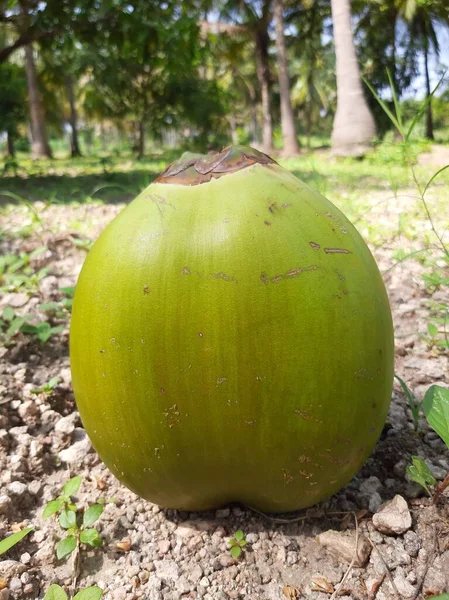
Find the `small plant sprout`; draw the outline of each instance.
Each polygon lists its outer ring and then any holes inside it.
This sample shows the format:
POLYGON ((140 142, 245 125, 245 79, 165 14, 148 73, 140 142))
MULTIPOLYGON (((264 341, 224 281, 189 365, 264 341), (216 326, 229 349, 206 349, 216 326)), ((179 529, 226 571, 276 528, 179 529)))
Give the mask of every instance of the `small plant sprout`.
POLYGON ((242 530, 238 530, 234 534, 229 541, 230 549, 231 556, 235 559, 239 559, 241 557, 244 548, 247 544, 246 537, 242 530))
POLYGON ((412 391, 409 389, 407 385, 399 376, 395 375, 395 379, 399 382, 401 388, 406 398, 412 415, 415 433, 420 431, 419 415, 421 408, 421 404, 416 398, 412 391))
POLYGON ((49 322, 45 321, 41 321, 35 325, 29 324, 24 324, 20 329, 23 333, 35 336, 43 345, 54 335, 63 331, 65 327, 61 326, 51 326, 49 322))
MULTIPOLYGON (((440 437, 449 449, 449 389, 436 385, 432 385, 426 392, 422 404, 423 411, 429 425, 440 437)), ((410 479, 420 484, 433 499, 435 505, 449 485, 449 472, 439 485, 425 462, 420 457, 412 457, 412 463, 407 470, 410 479), (430 486, 434 487, 432 491, 428 488, 430 486)))
POLYGON ((0 541, 0 556, 7 552, 10 549, 20 542, 23 538, 29 534, 33 529, 32 527, 28 527, 9 536, 0 541))
POLYGON ((104 509, 104 502, 93 504, 83 511, 77 507, 72 498, 79 490, 82 480, 81 476, 76 476, 69 480, 63 487, 61 495, 56 499, 47 503, 43 512, 43 517, 47 518, 54 515, 58 515, 58 520, 61 527, 66 533, 65 537, 57 544, 56 553, 58 559, 62 559, 67 557, 72 554, 75 550, 79 550, 81 544, 85 544, 92 547, 99 547, 102 543, 101 537, 96 529, 92 526, 100 517, 104 509))
POLYGON ((51 395, 58 384, 61 380, 62 379, 58 376, 54 376, 46 383, 39 387, 31 389, 31 393, 36 394, 43 394, 47 396, 51 395))
MULTIPOLYGON (((72 600, 100 600, 103 595, 103 590, 96 586, 92 586, 79 591, 76 595, 72 597, 72 600)), ((52 584, 48 589, 45 595, 43 600, 69 600, 67 595, 64 590, 60 586, 56 584, 52 584)))

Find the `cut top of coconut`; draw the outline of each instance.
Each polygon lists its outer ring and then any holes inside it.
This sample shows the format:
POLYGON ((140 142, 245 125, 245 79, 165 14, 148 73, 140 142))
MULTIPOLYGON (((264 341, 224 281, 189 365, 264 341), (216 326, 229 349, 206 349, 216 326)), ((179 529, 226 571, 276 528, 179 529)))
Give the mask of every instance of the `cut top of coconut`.
POLYGON ((255 164, 261 164, 266 165, 273 164, 277 164, 274 160, 267 155, 251 147, 238 145, 228 147, 219 152, 204 155, 185 152, 179 160, 171 164, 156 180, 157 183, 167 183, 192 186, 208 182, 212 179, 221 177, 243 169, 255 164))

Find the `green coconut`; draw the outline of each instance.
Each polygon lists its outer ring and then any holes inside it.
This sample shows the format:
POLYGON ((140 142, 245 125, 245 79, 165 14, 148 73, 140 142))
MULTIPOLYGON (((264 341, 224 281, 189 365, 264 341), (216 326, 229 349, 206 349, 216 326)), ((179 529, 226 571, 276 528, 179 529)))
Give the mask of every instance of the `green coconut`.
POLYGON ((70 348, 74 390, 82 421, 98 454, 116 477, 137 494, 164 507, 189 510, 208 509, 236 501, 270 513, 308 507, 334 494, 355 475, 372 451, 384 425, 391 396, 393 372, 393 336, 391 315, 385 287, 370 251, 352 224, 334 205, 261 152, 245 147, 231 147, 216 155, 184 155, 143 192, 107 226, 88 255, 79 278, 74 301, 70 348))

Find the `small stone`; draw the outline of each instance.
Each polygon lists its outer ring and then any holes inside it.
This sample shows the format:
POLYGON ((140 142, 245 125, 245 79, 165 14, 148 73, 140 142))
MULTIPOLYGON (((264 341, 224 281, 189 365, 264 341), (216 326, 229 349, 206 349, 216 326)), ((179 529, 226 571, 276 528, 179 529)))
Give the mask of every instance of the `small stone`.
POLYGON ((216 511, 216 518, 219 519, 228 518, 230 515, 230 509, 228 508, 223 508, 225 509, 220 509, 216 511))
POLYGON ((409 499, 415 499, 425 495, 425 491, 423 487, 419 484, 414 482, 408 482, 405 487, 404 491, 404 495, 409 499))
POLYGON ((255 533, 249 533, 246 535, 246 539, 249 544, 253 544, 257 542, 258 540, 258 535, 255 533))
POLYGON ((0 495, 0 514, 7 514, 10 508, 11 504, 11 500, 8 496, 4 495, 0 495))
POLYGON ((37 495, 41 492, 42 488, 42 482, 38 480, 34 480, 28 484, 28 491, 33 495, 37 495))
POLYGON ((393 580, 395 584, 397 590, 401 597, 406 598, 411 598, 415 596, 415 589, 411 583, 406 579, 402 573, 398 573, 393 580))
POLYGON ((10 596, 9 591, 8 589, 1 589, 0 592, 0 600, 9 600, 10 596))
POLYGON ((9 306, 13 308, 18 308, 22 307, 29 302, 29 296, 25 293, 8 293, 10 294, 5 294, 0 302, 1 305, 5 306, 9 306))
POLYGON ((169 560, 155 560, 154 563, 156 571, 157 577, 162 581, 169 584, 171 583, 175 583, 179 576, 179 568, 177 564, 173 561, 169 560))
POLYGON ((0 562, 0 571, 1 575, 4 579, 8 581, 14 577, 17 577, 27 569, 20 562, 12 560, 5 560, 0 562))
POLYGON ((412 557, 416 557, 421 547, 420 541, 418 536, 415 532, 411 531, 407 531, 404 536, 404 547, 406 552, 412 557))
POLYGON ((412 518, 406 501, 401 495, 396 495, 393 499, 384 505, 379 512, 374 515, 372 521, 374 526, 381 532, 387 535, 402 534, 409 530, 412 524, 412 518))
POLYGON ((61 418, 57 421, 55 425, 54 430, 65 435, 69 435, 73 433, 79 420, 79 412, 74 412, 66 416, 61 418))
POLYGON ((368 540, 363 534, 358 536, 358 545, 356 553, 356 537, 355 532, 351 531, 342 532, 329 530, 317 536, 317 541, 326 548, 333 554, 351 564, 351 562, 356 554, 356 559, 354 563, 355 567, 363 567, 368 560, 371 552, 371 546, 368 540))
POLYGON ((379 491, 382 487, 382 484, 379 479, 375 476, 371 476, 360 484, 360 493, 372 494, 379 491))
POLYGON ((377 492, 373 492, 370 496, 368 506, 369 511, 374 514, 378 511, 382 503, 382 499, 379 493, 377 492))
POLYGON ((175 533, 176 536, 183 539, 187 539, 196 535, 197 534, 197 530, 195 529, 193 525, 187 523, 187 522, 182 525, 180 525, 176 528, 175 533))
POLYGON ((26 400, 19 406, 18 411, 20 417, 25 421, 30 418, 35 417, 39 411, 37 406, 34 400, 26 400))
POLYGON ((92 448, 90 441, 85 431, 78 427, 74 432, 76 441, 70 447, 59 452, 59 457, 64 463, 70 464, 81 463, 90 452, 91 452, 92 448))
POLYGON ((126 588, 124 587, 120 587, 115 589, 112 593, 112 600, 126 600, 127 592, 126 588))
POLYGON ((7 485, 7 491, 8 491, 10 495, 20 497, 20 496, 24 496, 28 491, 27 486, 23 483, 19 481, 14 481, 7 485))
POLYGON ((199 585, 201 586, 205 588, 211 587, 210 586, 210 582, 208 578, 206 577, 204 577, 200 580, 199 585))
POLYGON ((163 555, 167 554, 170 550, 170 541, 168 540, 163 540, 159 542, 158 541, 158 545, 159 553, 163 555))
POLYGON ((20 558, 20 562, 25 565, 29 564, 31 560, 31 555, 27 552, 23 554, 22 554, 20 558))
POLYGON ((34 586, 32 583, 28 583, 24 586, 23 591, 25 595, 30 595, 34 593, 34 586))
POLYGON ((197 583, 201 579, 203 575, 203 571, 200 565, 198 564, 197 563, 189 573, 188 576, 190 580, 194 583, 197 583))
POLYGON ((17 577, 13 577, 9 582, 8 586, 10 590, 14 592, 18 592, 22 590, 22 584, 21 580, 17 577))
POLYGON ((423 585, 423 594, 425 597, 437 595, 441 594, 447 591, 446 586, 446 578, 444 572, 435 566, 430 566, 427 572, 423 585))

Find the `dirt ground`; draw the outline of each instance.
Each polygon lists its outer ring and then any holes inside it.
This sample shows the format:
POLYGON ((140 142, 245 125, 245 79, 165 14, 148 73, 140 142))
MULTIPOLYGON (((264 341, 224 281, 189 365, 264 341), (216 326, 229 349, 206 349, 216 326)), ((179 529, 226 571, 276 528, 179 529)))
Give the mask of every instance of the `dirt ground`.
MULTIPOLYGON (((63 483, 73 474, 83 475, 83 483, 77 496, 82 507, 102 497, 108 501, 98 524, 104 546, 94 550, 82 549, 77 589, 94 584, 104 588, 106 600, 172 600, 184 598, 274 600, 302 598, 321 600, 338 597, 360 600, 414 599, 449 592, 449 494, 435 507, 418 485, 407 480, 406 468, 414 454, 425 459, 437 480, 442 480, 449 470, 449 454, 441 439, 422 421, 423 433, 416 435, 404 395, 396 386, 386 426, 372 456, 350 484, 326 503, 303 513, 285 516, 285 522, 263 516, 238 505, 206 513, 186 513, 162 509, 135 496, 119 483, 100 462, 83 431, 72 392, 68 352, 68 316, 39 315, 64 328, 44 345, 21 333, 0 349, 0 539, 12 530, 33 524, 35 530, 0 561, 0 599, 42 598, 50 582, 73 588, 73 562, 56 560, 55 547, 63 532, 55 520, 41 518, 45 503, 57 496, 63 483), (233 560, 229 551, 228 537, 241 528, 249 541, 240 560, 233 560), (31 392, 57 375, 60 380, 51 393, 31 392)), ((92 204, 77 206, 37 206, 41 223, 26 238, 10 236, 2 238, 1 254, 29 252, 43 245, 47 248, 32 261, 33 269, 49 268, 34 290, 2 293, 0 309, 11 305, 18 315, 34 312, 39 304, 61 300, 60 288, 74 286, 86 253, 82 239, 93 239, 123 206, 92 204)), ((417 333, 426 332, 430 297, 421 277, 427 266, 409 259, 393 267, 397 250, 404 241, 390 241, 372 248, 387 286, 393 311, 396 339, 396 371, 419 398, 431 384, 449 385, 447 356, 430 347, 417 333)), ((383 202, 388 192, 372 195, 372 210, 363 229, 374 223, 393 223, 408 208, 407 201, 383 202)), ((2 217, 3 230, 15 232, 32 222, 32 213, 22 205, 2 217)), ((433 301, 447 302, 443 291, 435 291, 433 301)))

